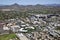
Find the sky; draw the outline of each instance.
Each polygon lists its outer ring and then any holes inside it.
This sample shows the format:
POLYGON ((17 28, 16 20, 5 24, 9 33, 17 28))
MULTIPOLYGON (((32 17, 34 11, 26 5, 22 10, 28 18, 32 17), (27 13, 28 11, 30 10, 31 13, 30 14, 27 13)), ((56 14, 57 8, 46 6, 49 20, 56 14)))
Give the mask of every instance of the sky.
POLYGON ((30 5, 41 4, 60 4, 60 0, 0 0, 0 4, 7 5, 8 5, 16 3, 22 5, 30 5))

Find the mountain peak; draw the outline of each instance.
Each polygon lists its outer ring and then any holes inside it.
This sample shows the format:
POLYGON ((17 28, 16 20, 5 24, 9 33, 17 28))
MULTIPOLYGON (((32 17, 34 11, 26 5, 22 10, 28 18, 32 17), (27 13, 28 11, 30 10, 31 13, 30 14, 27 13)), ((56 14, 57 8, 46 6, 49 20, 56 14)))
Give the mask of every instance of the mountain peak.
POLYGON ((19 6, 19 4, 15 3, 13 4, 11 5, 13 6, 19 6))

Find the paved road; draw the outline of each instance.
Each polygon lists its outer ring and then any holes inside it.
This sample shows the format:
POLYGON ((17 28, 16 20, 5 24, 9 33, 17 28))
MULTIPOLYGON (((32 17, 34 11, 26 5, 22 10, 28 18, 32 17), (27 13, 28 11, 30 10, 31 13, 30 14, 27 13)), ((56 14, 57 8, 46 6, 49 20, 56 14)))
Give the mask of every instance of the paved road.
POLYGON ((16 36, 21 40, 30 40, 22 33, 16 33, 16 36))

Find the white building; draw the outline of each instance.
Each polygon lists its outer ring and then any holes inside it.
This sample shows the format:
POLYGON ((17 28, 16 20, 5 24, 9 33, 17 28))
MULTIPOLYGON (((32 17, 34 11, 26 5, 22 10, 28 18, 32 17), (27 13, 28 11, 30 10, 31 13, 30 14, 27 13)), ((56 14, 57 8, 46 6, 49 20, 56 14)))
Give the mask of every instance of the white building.
POLYGON ((7 27, 3 27, 3 30, 9 30, 11 29, 7 27))
POLYGON ((28 31, 23 29, 25 28, 22 28, 18 30, 21 32, 26 32, 28 31))
POLYGON ((18 25, 13 25, 12 27, 11 25, 11 30, 14 32, 18 32, 18 29, 20 29, 20 26, 18 25))

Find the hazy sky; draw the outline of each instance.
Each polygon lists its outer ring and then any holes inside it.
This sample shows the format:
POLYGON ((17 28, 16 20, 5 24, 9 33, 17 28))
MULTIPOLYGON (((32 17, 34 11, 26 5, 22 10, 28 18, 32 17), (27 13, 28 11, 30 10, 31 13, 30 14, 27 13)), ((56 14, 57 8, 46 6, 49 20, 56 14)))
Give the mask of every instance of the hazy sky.
POLYGON ((0 0, 0 4, 7 4, 5 5, 10 4, 12 4, 17 3, 22 5, 26 5, 33 4, 31 5, 40 4, 60 4, 60 0, 0 0))

